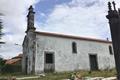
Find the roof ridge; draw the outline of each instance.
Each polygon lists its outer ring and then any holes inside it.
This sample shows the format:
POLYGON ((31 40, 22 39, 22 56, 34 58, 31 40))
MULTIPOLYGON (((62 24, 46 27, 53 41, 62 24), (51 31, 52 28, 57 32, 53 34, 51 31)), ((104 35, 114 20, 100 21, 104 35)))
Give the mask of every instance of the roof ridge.
POLYGON ((57 33, 47 32, 43 32, 35 31, 35 33, 43 35, 50 36, 60 37, 69 38, 83 40, 92 41, 101 42, 108 43, 112 43, 112 41, 105 40, 101 39, 90 38, 86 37, 83 37, 71 35, 66 34, 68 35, 64 34, 57 33))

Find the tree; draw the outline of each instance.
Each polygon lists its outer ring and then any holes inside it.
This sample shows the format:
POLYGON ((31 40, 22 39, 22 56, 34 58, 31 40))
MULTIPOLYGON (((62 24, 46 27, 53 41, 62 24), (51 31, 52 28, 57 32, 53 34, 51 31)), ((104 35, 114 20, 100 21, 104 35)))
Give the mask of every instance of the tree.
POLYGON ((0 40, 2 36, 2 23, 0 18, 0 40))
POLYGON ((5 60, 0 56, 0 73, 5 64, 5 60))
POLYGON ((1 57, 0 58, 0 66, 3 66, 5 64, 5 60, 1 57))
POLYGON ((2 28, 2 21, 1 16, 2 16, 4 15, 0 13, 0 40, 3 34, 2 31, 3 26, 2 28))

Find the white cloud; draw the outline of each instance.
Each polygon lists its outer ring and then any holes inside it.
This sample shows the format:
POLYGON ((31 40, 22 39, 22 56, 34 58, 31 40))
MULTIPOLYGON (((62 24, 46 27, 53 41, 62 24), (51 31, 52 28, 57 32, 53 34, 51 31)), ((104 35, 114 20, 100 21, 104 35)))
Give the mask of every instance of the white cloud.
POLYGON ((8 34, 10 35, 5 34, 7 35, 4 36, 12 36, 12 39, 8 40, 10 39, 6 37, 5 38, 3 37, 4 40, 6 41, 6 40, 10 42, 18 43, 21 44, 23 40, 24 37, 23 36, 25 35, 26 25, 26 16, 27 10, 29 6, 34 4, 40 0, 10 0, 12 1, 4 0, 0 0, 0 12, 4 14, 6 16, 3 16, 3 20, 4 30, 5 33, 10 33, 13 35, 8 34), (14 39, 18 36, 22 38, 18 38, 21 40, 16 40, 14 39))
MULTIPOLYGON (((103 0, 88 0, 90 1, 82 0, 71 0, 73 1, 68 4, 64 4, 58 5, 57 4, 53 11, 48 17, 47 22, 46 20, 46 24, 41 25, 41 30, 53 32, 57 32, 61 33, 77 35, 86 37, 90 37, 102 39, 106 39, 108 36, 110 39, 110 32, 108 24, 108 22, 105 16, 107 15, 107 1, 103 0)), ((117 2, 119 0, 115 1, 117 2)), ((119 4, 118 2, 117 4, 119 4)))
POLYGON ((4 55, 6 57, 17 54, 18 54, 18 50, 19 52, 23 51, 20 49, 23 47, 19 47, 19 48, 16 46, 17 47, 13 46, 16 42, 17 43, 21 45, 23 41, 25 33, 26 27, 26 20, 27 10, 30 5, 33 5, 39 1, 41 0, 0 0, 0 13, 4 14, 4 16, 2 18, 4 27, 3 31, 4 33, 8 33, 9 34, 5 34, 2 39, 4 39, 2 40, 8 43, 4 45, 7 45, 9 42, 9 45, 11 44, 11 46, 12 47, 8 46, 3 47, 6 49, 4 50, 0 50, 0 55, 4 55), (13 50, 11 52, 10 48, 11 49, 13 50), (6 53, 6 56, 5 55, 6 53))
POLYGON ((21 45, 14 44, 10 43, 5 43, 7 44, 1 44, 0 47, 0 52, 1 50, 0 54, 1 52, 0 56, 2 56, 4 58, 8 59, 14 56, 18 56, 17 55, 22 53, 22 50, 21 45))

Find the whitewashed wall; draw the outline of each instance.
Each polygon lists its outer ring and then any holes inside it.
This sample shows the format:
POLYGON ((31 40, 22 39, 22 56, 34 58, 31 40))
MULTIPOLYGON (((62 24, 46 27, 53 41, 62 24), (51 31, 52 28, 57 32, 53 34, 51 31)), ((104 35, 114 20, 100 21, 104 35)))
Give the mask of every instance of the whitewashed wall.
POLYGON ((34 56, 36 52, 36 48, 35 45, 36 47, 35 41, 35 37, 36 37, 34 33, 30 32, 26 35, 26 36, 23 43, 23 51, 22 64, 22 71, 25 72, 26 70, 25 71, 26 67, 25 69, 26 65, 25 67, 26 63, 28 66, 27 67, 27 72, 28 74, 33 73, 35 69, 34 69, 33 65, 34 67, 35 63, 33 60, 33 56, 34 56), (26 57, 28 58, 27 64, 26 62, 26 57))
POLYGON ((110 55, 109 51, 109 47, 108 46, 112 44, 110 43, 105 43, 93 41, 80 40, 76 39, 72 39, 56 37, 40 35, 40 34, 36 36, 36 55, 35 68, 35 72, 38 73, 43 72, 44 70, 44 52, 46 51, 50 52, 54 52, 55 54, 55 71, 59 72, 61 71, 65 71, 82 70, 90 70, 89 58, 89 54, 97 54, 98 60, 98 68, 103 70, 104 69, 110 69, 115 67, 114 56, 115 55, 110 55), (76 42, 77 44, 77 54, 73 54, 72 51, 72 42, 76 42))

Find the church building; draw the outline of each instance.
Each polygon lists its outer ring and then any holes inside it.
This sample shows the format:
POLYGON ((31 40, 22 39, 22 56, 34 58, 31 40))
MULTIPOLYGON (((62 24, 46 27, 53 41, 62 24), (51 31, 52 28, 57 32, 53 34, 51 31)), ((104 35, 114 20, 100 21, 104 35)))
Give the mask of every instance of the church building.
POLYGON ((30 6, 28 15, 27 16, 27 28, 25 37, 23 43, 23 48, 22 67, 22 71, 28 74, 34 73, 37 74, 44 72, 58 72, 67 71, 86 70, 102 70, 111 69, 115 67, 114 56, 112 45, 112 42, 108 40, 104 40, 89 38, 82 37, 69 35, 61 34, 46 32, 37 32, 35 27, 34 26, 34 17, 35 13, 32 6, 30 6))

